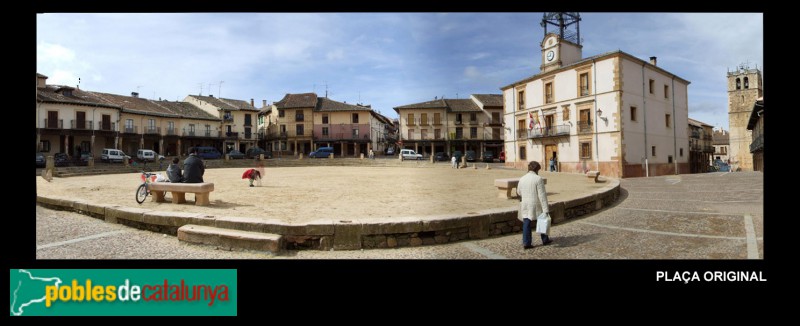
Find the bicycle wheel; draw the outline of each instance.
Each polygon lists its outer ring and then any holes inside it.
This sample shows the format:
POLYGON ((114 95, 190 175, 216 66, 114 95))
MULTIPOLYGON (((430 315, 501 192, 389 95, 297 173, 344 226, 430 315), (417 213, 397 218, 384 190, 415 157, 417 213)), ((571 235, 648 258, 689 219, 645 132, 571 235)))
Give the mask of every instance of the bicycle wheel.
POLYGON ((145 184, 141 184, 138 188, 136 192, 136 202, 140 204, 144 202, 148 194, 147 188, 145 184))

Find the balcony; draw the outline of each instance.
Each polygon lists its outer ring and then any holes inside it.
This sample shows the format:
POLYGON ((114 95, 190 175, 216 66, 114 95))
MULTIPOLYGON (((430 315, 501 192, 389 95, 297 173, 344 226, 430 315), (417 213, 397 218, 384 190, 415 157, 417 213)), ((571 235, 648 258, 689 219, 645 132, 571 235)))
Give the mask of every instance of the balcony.
POLYGON ((252 139, 252 133, 244 133, 243 139, 252 139))
POLYGON ((152 126, 150 127, 146 127, 145 130, 145 134, 161 134, 160 127, 156 127, 152 126))
POLYGON ((98 130, 107 131, 116 131, 116 123, 114 122, 109 122, 103 123, 102 121, 98 121, 98 125, 97 128, 98 130))
POLYGON ((138 126, 126 126, 123 132, 126 133, 134 134, 138 133, 138 126))
POLYGON ((441 120, 434 120, 433 123, 434 126, 442 125, 441 120))
POLYGON ((63 119, 53 120, 48 119, 44 119, 44 124, 46 129, 63 129, 63 119))
POLYGON ((759 134, 755 136, 754 136, 753 140, 750 145, 750 152, 752 153, 758 151, 763 150, 764 141, 763 140, 763 134, 759 134))
POLYGON ((489 125, 502 125, 503 122, 502 119, 489 119, 487 123, 489 125))
POLYGON ((457 120, 453 122, 455 123, 453 124, 458 125, 462 125, 462 121, 461 120, 457 120))
POLYGON ((92 121, 80 120, 70 120, 71 129, 85 130, 90 129, 93 124, 92 121))
POLYGON ((478 120, 470 120, 469 123, 469 125, 476 125, 478 124, 478 120))
POLYGON ((554 126, 539 128, 535 128, 531 130, 530 129, 529 138, 542 138, 560 136, 565 135, 569 135, 570 129, 570 125, 557 125, 559 126, 554 126))
POLYGON ((580 89, 580 96, 588 96, 589 94, 589 90, 588 86, 581 86, 580 89))
POLYGON ((167 131, 166 135, 173 136, 171 135, 176 135, 176 129, 172 128, 169 128, 165 131, 167 131))
POLYGON ((714 150, 713 146, 703 146, 703 152, 712 153, 714 152, 714 150))
POLYGON ((696 130, 693 130, 691 133, 691 138, 700 139, 701 137, 700 132, 696 130))
POLYGON ((237 132, 226 132, 225 134, 225 138, 228 139, 237 139, 239 137, 239 133, 237 132))
POLYGON ((234 121, 233 117, 231 113, 225 113, 223 116, 223 121, 226 122, 232 122, 234 121))
POLYGON ((578 121, 578 132, 581 133, 587 133, 592 132, 592 123, 589 121, 578 121))

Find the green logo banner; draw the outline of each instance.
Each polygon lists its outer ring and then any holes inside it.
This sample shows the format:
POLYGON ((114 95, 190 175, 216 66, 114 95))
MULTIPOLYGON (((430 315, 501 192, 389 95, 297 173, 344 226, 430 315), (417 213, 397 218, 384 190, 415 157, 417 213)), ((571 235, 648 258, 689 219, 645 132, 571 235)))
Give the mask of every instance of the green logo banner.
POLYGON ((233 269, 10 269, 10 315, 15 316, 237 316, 237 271, 233 269))

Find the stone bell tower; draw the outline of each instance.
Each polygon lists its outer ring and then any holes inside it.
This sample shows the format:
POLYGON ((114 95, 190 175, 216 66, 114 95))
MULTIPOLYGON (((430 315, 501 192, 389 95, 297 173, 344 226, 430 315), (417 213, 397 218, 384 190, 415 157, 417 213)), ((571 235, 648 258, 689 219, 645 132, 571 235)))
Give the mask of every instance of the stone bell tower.
POLYGON ((729 156, 732 166, 743 171, 753 171, 753 157, 749 150, 749 146, 751 142, 751 131, 747 131, 747 125, 755 103, 757 99, 763 96, 762 79, 761 73, 757 67, 752 69, 746 64, 741 64, 733 71, 729 71, 727 75, 729 102, 729 135, 730 147, 729 156))

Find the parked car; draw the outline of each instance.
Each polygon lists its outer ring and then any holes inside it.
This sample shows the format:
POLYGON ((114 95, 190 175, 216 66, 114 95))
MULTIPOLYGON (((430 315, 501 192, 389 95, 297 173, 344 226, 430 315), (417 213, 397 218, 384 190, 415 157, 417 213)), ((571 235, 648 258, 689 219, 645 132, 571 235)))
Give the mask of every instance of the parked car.
POLYGON ((494 155, 492 151, 484 151, 483 156, 482 158, 483 162, 488 162, 490 163, 494 161, 494 155))
POLYGON ((473 162, 476 160, 477 156, 478 155, 474 152, 476 151, 468 150, 465 155, 466 157, 466 161, 473 162))
POLYGON ((164 156, 159 154, 156 152, 152 150, 143 149, 139 149, 137 152, 137 159, 140 161, 149 161, 153 162, 157 160, 163 160, 164 156))
POLYGON ((391 147, 386 150, 386 155, 394 155, 395 153, 395 152, 394 148, 391 147))
POLYGON ((127 155, 122 151, 117 149, 112 149, 106 148, 101 151, 101 161, 106 162, 123 162, 123 160, 130 160, 131 157, 127 155))
POLYGON ((436 161, 450 161, 450 158, 448 154, 444 152, 437 152, 436 154, 435 152, 434 159, 436 161))
POLYGON ((43 153, 39 152, 37 152, 36 155, 36 167, 44 167, 46 163, 45 155, 43 153))
POLYGON ((730 165, 727 164, 727 163, 721 162, 723 163, 719 163, 718 171, 721 172, 730 172, 730 165))
POLYGON ((67 154, 65 153, 56 153, 54 156, 54 165, 57 166, 65 166, 69 165, 69 158, 67 154))
POLYGON ((308 156, 310 158, 328 158, 332 153, 333 155, 334 151, 333 147, 320 147, 315 151, 311 152, 308 156))
POLYGON ((423 156, 422 155, 417 153, 413 150, 409 149, 402 149, 400 153, 404 160, 422 160, 423 156))
POLYGON ((459 165, 461 162, 461 160, 464 155, 461 151, 454 151, 452 156, 455 157, 459 165))
POLYGON ((498 158, 501 163, 504 163, 505 161, 505 151, 501 151, 498 158))
POLYGON ((231 151, 227 153, 229 155, 230 159, 243 159, 245 158, 245 154, 237 150, 231 150, 231 151))
POLYGON ((264 158, 267 159, 271 159, 273 154, 269 151, 267 151, 258 147, 250 147, 246 152, 246 157, 250 159, 253 159, 257 157, 261 154, 264 154, 264 158))
POLYGON ((216 148, 210 147, 197 147, 198 152, 198 156, 204 159, 218 159, 222 157, 222 155, 216 148))

